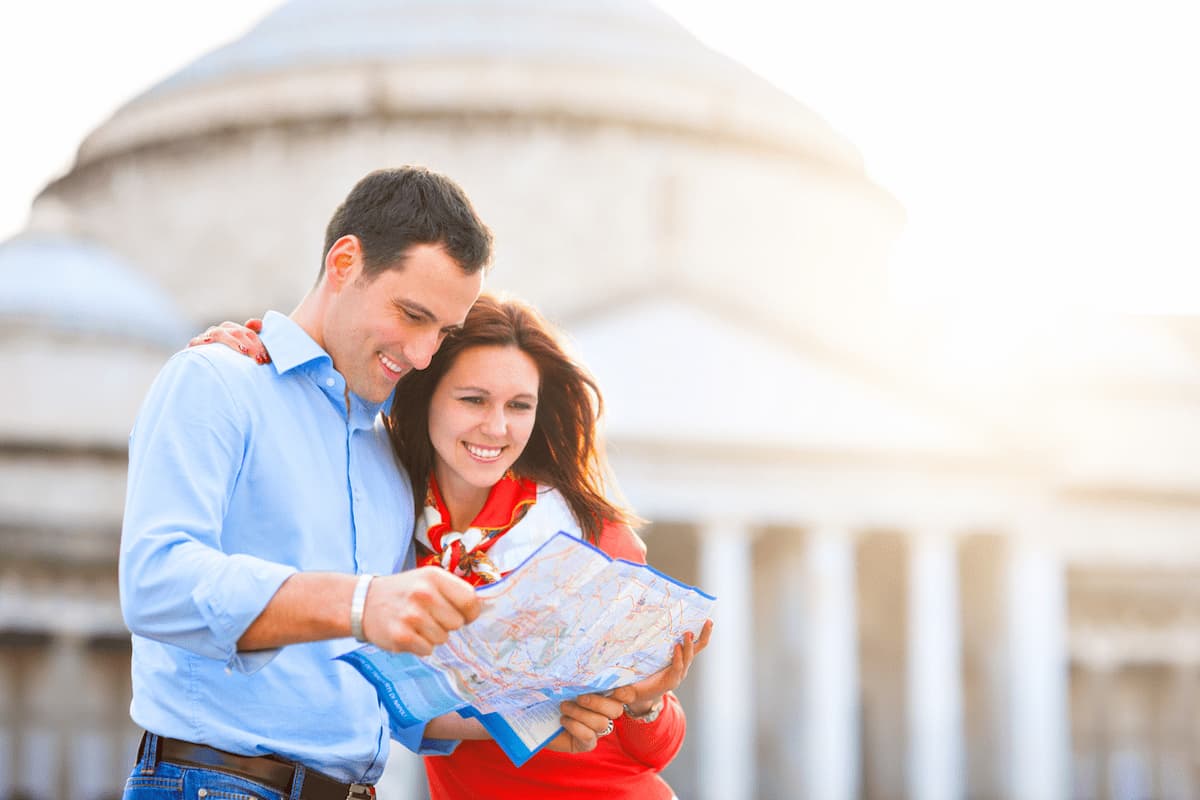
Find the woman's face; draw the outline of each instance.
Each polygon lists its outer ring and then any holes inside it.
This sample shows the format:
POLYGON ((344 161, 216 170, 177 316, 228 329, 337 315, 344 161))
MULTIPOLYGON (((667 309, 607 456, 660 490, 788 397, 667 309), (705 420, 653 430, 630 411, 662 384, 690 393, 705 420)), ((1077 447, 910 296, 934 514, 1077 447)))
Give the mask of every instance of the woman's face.
POLYGON ((539 387, 539 373, 533 360, 516 346, 481 346, 464 350, 437 384, 430 402, 428 426, 434 453, 434 472, 445 499, 485 496, 490 489, 513 464, 524 450, 534 426, 539 387))

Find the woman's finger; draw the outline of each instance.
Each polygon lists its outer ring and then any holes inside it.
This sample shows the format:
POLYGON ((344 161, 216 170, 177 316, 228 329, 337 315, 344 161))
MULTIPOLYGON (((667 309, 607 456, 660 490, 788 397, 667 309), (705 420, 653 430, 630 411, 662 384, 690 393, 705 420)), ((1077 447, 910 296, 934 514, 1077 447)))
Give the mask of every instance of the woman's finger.
POLYGON ((607 728, 609 721, 613 718, 606 715, 586 708, 572 701, 565 701, 559 705, 565 719, 570 718, 584 725, 596 733, 603 731, 607 728))
POLYGON ((595 713, 601 714, 608 719, 614 719, 623 713, 623 702, 615 696, 606 696, 595 694, 586 694, 575 698, 575 704, 595 713))
POLYGON ((588 752, 596 748, 597 740, 597 732, 592 728, 569 716, 563 716, 560 721, 567 734, 572 738, 573 752, 588 752))
POLYGON ((685 679, 687 675, 695 655, 694 643, 688 638, 685 643, 681 648, 681 659, 679 679, 680 683, 685 679))
POLYGON ((637 693, 635 688, 631 685, 626 685, 613 689, 609 697, 614 700, 622 704, 622 713, 625 705, 635 702, 637 698, 637 693))

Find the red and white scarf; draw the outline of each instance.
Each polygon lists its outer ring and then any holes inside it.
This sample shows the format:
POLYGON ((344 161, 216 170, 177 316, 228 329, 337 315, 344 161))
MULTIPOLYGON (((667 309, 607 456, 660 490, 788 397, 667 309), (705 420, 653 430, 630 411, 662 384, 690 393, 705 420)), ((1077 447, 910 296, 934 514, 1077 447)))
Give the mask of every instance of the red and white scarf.
POLYGON ((495 582, 517 566, 547 540, 560 530, 581 538, 581 530, 565 501, 557 491, 539 486, 533 480, 518 478, 509 472, 491 488, 483 507, 466 531, 453 531, 450 522, 450 515, 433 476, 431 475, 423 512, 417 521, 415 538, 419 545, 417 566, 441 566, 477 586, 495 582))

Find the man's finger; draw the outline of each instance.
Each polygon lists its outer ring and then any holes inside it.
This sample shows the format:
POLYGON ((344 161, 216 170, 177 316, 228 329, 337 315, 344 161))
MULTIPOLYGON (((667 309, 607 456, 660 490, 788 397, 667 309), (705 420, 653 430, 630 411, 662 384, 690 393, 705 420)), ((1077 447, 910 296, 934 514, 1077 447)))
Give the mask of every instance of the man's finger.
POLYGON ((425 567, 429 572, 426 577, 433 581, 433 585, 441 595, 464 619, 464 624, 472 621, 478 617, 481 609, 481 604, 472 586, 460 578, 444 570, 434 567, 425 567))
POLYGON ((380 638, 374 638, 375 634, 367 630, 364 623, 364 631, 367 635, 368 640, 386 650, 394 652, 408 652, 418 656, 429 656, 433 651, 435 645, 410 626, 399 624, 386 626, 380 638))

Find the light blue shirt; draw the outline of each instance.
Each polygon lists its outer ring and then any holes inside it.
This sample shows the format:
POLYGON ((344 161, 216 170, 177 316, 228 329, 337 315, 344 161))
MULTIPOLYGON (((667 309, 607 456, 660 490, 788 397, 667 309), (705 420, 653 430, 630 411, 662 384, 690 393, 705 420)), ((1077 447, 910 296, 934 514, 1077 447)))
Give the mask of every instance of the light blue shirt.
MULTIPOLYGON (((372 686, 349 665, 332 658, 356 646, 352 638, 292 645, 276 650, 238 653, 237 641, 288 577, 299 571, 390 574, 406 566, 414 523, 410 482, 394 458, 379 413, 381 407, 351 395, 347 414, 344 381, 327 354, 290 318, 269 311, 261 336, 274 362, 266 367, 220 344, 188 349, 173 356, 152 385, 131 434, 128 485, 120 555, 120 594, 125 621, 133 633, 131 716, 137 724, 154 733, 248 755, 278 754, 346 782, 374 782, 381 773, 390 746, 386 718, 372 686)), ((401 735, 404 745, 419 751, 423 729, 418 726, 401 735)), ((441 743, 425 740, 426 752, 443 751, 441 743)))

